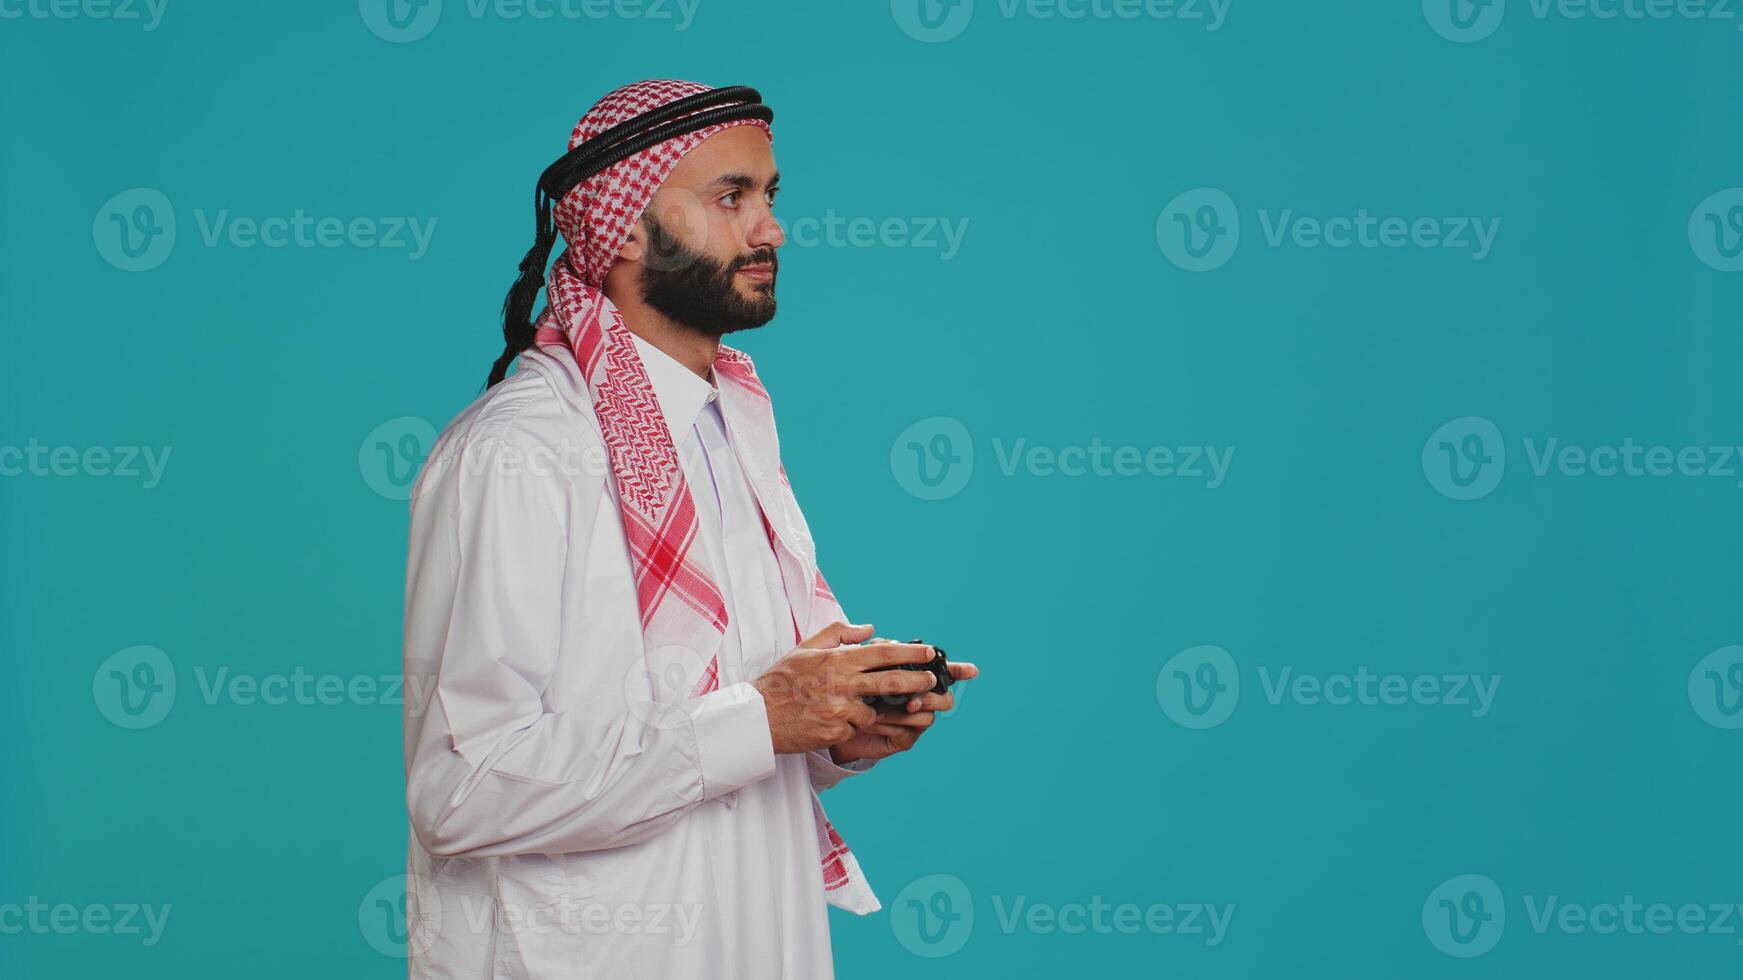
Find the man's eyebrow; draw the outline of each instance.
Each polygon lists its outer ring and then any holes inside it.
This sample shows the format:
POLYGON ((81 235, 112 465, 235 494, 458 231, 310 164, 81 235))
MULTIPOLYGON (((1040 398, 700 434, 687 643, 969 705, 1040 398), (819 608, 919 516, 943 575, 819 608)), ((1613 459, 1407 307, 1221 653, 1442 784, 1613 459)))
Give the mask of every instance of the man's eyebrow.
MULTIPOLYGON (((731 187, 741 190, 749 190, 755 188, 758 184, 757 179, 749 175, 735 172, 717 176, 710 186, 731 187)), ((774 188, 779 184, 780 176, 778 172, 770 178, 767 184, 767 188, 774 188)))

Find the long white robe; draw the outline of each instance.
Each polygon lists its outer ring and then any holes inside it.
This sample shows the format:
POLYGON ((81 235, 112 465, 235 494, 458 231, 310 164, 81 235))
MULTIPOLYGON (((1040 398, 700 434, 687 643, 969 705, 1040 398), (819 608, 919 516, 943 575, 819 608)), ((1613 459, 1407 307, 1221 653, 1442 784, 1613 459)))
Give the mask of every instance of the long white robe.
POLYGON ((793 646, 794 625, 814 625, 815 554, 777 561, 709 383, 639 338, 635 339, 698 506, 701 548, 726 600, 730 624, 720 648, 720 690, 696 699, 670 689, 665 665, 684 651, 644 651, 630 561, 592 403, 572 359, 535 349, 522 356, 520 369, 456 417, 434 446, 414 489, 405 632, 406 689, 431 695, 406 699, 407 800, 413 828, 408 873, 412 921, 408 942, 413 978, 828 978, 833 972, 811 794, 871 765, 835 766, 824 752, 775 756, 764 706, 751 681, 793 646))

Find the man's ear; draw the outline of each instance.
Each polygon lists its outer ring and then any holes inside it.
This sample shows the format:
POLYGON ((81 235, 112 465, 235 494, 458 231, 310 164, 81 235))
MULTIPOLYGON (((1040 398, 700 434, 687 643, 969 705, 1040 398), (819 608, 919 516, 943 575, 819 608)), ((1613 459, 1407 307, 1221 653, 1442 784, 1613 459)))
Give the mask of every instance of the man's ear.
POLYGON ((645 218, 639 216, 617 257, 618 261, 625 261, 635 263, 641 261, 645 253, 647 245, 647 228, 645 218))

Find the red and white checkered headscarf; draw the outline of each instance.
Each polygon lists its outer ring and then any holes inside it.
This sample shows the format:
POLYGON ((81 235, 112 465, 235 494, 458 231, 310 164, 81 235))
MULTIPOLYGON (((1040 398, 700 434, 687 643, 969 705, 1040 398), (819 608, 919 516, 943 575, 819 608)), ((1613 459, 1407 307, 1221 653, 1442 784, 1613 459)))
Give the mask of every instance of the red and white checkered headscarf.
MULTIPOLYGON (((535 342, 546 349, 571 351, 591 395, 617 487, 620 513, 634 568, 646 650, 692 651, 695 677, 685 685, 693 698, 719 689, 718 648, 729 621, 721 592, 696 543, 700 528, 696 507, 669 429, 627 326, 616 307, 599 288, 647 204, 681 157, 709 136, 733 125, 756 125, 773 138, 766 122, 750 119, 720 123, 661 142, 585 180, 556 203, 552 215, 568 246, 555 263, 546 282, 548 305, 538 320, 535 342)), ((845 616, 816 566, 812 542, 780 461, 772 405, 748 355, 721 344, 713 366, 720 393, 720 407, 735 438, 741 464, 756 494, 768 535, 785 577, 814 583, 804 608, 791 608, 796 642, 845 616)), ((582 117, 570 138, 572 149, 616 124, 709 87, 690 82, 653 79, 610 92, 582 117)), ((862 915, 880 908, 851 852, 831 825, 812 792, 826 897, 833 904, 862 915)))
MULTIPOLYGON (((773 140, 769 125, 758 118, 724 122, 675 137, 619 162, 569 191, 553 208, 554 221, 569 245, 566 255, 573 270, 586 284, 601 285, 649 200, 683 156, 709 136, 732 126, 755 125, 773 140)), ((577 122, 568 144, 571 150, 618 124, 679 99, 711 90, 709 86, 678 80, 648 80, 624 86, 603 97, 577 122)))

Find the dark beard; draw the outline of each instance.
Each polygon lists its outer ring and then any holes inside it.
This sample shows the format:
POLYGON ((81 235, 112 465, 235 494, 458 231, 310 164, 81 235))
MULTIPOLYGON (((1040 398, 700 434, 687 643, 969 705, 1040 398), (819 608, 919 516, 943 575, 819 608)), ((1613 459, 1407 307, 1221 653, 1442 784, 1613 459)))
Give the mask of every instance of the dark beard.
POLYGON ((649 250, 638 279, 643 301, 674 322, 706 336, 715 337, 764 325, 776 314, 774 279, 756 286, 756 296, 747 300, 735 288, 735 274, 749 265, 768 264, 778 274, 778 264, 774 248, 762 248, 724 264, 684 244, 662 227, 650 212, 643 215, 650 233, 649 250))

